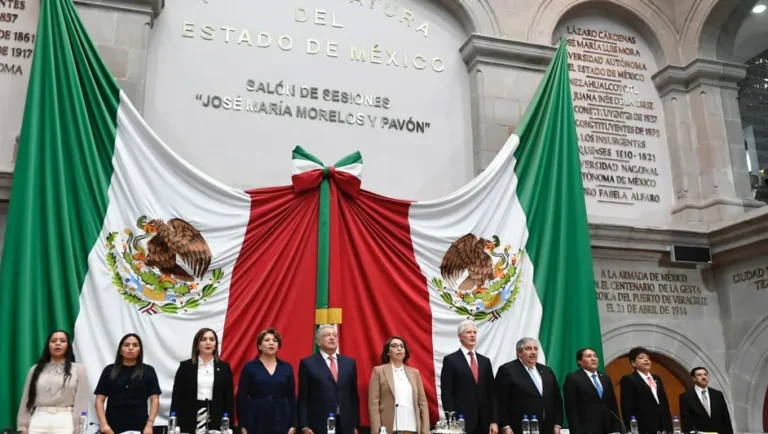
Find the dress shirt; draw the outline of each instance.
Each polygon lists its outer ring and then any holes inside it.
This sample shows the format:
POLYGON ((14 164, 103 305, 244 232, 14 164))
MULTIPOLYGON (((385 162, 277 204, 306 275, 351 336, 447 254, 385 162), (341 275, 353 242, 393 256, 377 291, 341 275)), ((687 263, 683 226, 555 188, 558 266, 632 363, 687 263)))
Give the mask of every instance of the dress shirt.
POLYGON ((197 362, 198 367, 197 380, 197 400, 203 401, 213 399, 214 373, 214 359, 212 358, 206 365, 199 356, 197 362))
POLYGON ((541 375, 535 365, 532 367, 527 366, 521 361, 521 362, 530 375, 532 380, 536 386, 542 396, 543 396, 543 381, 541 375))
MULTIPOLYGON (((320 349, 320 353, 326 365, 330 372, 330 358, 334 359, 336 366, 337 372, 340 376, 340 372, 338 360, 338 352, 334 352, 332 355, 321 350, 320 349)), ((335 417, 339 418, 340 408, 341 407, 337 406, 335 417)))
POLYGON ((338 364, 337 351, 332 354, 327 353, 321 350, 320 349, 320 354, 321 354, 324 360, 326 365, 329 369, 330 371, 330 362, 329 357, 334 359, 336 363, 337 370, 338 372, 338 364))
POLYGON ((658 398, 656 382, 650 372, 648 374, 644 374, 638 370, 637 372, 643 379, 646 384, 651 390, 657 402, 658 404, 659 402, 659 398, 658 398), (654 388, 649 385, 648 378, 650 378, 650 381, 654 384, 654 388))
POLYGON ((702 389, 697 385, 694 386, 698 398, 709 415, 711 416, 711 395, 707 388, 702 389), (702 394, 702 392, 706 392, 707 403, 704 400, 702 394))
POLYGON ((471 367, 471 359, 469 355, 469 352, 473 352, 473 355, 477 363, 477 353, 473 348, 472 350, 468 349, 462 345, 461 350, 464 355, 468 365, 469 366, 471 367))
POLYGON ((413 399, 413 392, 411 384, 405 372, 404 367, 397 368, 392 366, 394 381, 394 389, 396 407, 395 410, 396 413, 394 417, 395 424, 393 428, 396 431, 403 431, 416 432, 417 427, 416 416, 416 408, 413 399))

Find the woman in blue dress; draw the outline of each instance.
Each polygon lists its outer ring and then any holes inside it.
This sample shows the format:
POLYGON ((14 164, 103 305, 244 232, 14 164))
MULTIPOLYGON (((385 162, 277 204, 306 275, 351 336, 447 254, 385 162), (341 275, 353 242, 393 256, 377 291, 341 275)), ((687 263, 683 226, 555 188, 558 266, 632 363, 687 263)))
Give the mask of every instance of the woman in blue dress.
POLYGON ((295 434, 296 420, 296 400, 294 371, 290 364, 277 358, 277 354, 282 342, 282 337, 274 328, 270 328, 260 333, 257 339, 259 357, 247 363, 243 368, 240 376, 237 397, 238 420, 243 434, 295 434))

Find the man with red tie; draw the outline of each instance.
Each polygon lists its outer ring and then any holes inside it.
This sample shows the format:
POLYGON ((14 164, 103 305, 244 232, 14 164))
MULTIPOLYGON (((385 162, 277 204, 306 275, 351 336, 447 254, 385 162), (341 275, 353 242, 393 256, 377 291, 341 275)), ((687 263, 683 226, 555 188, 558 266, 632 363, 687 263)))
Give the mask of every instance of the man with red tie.
POLYGON ((650 373, 652 364, 649 350, 637 346, 629 351, 628 358, 635 371, 622 377, 620 382, 621 392, 620 402, 622 413, 622 418, 628 430, 632 416, 636 417, 640 434, 655 434, 659 432, 672 433, 672 423, 669 406, 665 390, 660 377, 650 373))
POLYGON ((359 414, 359 399, 356 364, 354 359, 338 354, 338 337, 334 326, 326 325, 318 328, 316 335, 316 342, 320 350, 317 354, 305 358, 300 361, 298 373, 299 377, 298 404, 297 408, 299 428, 303 434, 327 434, 327 420, 330 413, 334 413, 337 434, 357 434, 360 421, 359 414))
POLYGON ((465 421, 465 431, 469 434, 497 434, 496 411, 493 368, 490 359, 477 353, 475 347, 477 340, 477 328, 472 320, 465 320, 460 323, 458 329, 458 336, 462 346, 459 350, 444 357, 440 377, 441 401, 445 412, 455 412, 454 418, 463 415, 465 421))

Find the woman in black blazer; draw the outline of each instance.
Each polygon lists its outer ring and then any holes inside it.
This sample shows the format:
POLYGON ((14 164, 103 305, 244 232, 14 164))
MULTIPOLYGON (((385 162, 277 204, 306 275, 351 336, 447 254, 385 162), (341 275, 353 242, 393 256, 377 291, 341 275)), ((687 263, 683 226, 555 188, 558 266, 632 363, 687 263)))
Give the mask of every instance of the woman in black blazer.
POLYGON ((177 423, 182 433, 198 434, 205 433, 207 420, 207 429, 219 430, 223 414, 227 413, 232 422, 234 413, 234 398, 233 375, 229 364, 219 359, 218 350, 219 343, 217 334, 212 329, 202 328, 194 337, 191 358, 180 363, 175 377, 172 395, 171 410, 177 416, 177 423))

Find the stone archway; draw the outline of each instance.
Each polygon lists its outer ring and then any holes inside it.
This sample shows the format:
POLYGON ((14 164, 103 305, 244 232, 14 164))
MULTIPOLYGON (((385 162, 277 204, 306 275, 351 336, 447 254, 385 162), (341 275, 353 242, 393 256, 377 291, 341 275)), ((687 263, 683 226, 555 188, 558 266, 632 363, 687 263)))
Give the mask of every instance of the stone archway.
POLYGON ((500 25, 493 9, 488 0, 436 0, 449 10, 459 19, 468 36, 474 33, 491 36, 501 36, 500 25))
POLYGON ((733 419, 739 432, 763 432, 763 412, 768 386, 768 315, 754 325, 744 337, 735 352, 735 357, 730 368, 731 377, 733 382, 732 386, 733 406, 734 410, 733 419))
POLYGON ((558 24, 564 20, 584 12, 597 9, 616 17, 633 26, 649 45, 654 53, 657 65, 661 69, 666 65, 679 63, 678 35, 674 30, 674 25, 664 13, 650 1, 644 0, 639 1, 621 0, 614 1, 596 0, 542 0, 532 14, 527 36, 528 41, 545 45, 551 45, 551 38, 558 24))
POLYGON ((696 366, 703 366, 707 368, 710 374, 710 381, 711 387, 724 391, 726 401, 731 407, 731 398, 727 392, 731 387, 729 378, 725 373, 725 361, 715 359, 701 346, 679 332, 669 327, 649 322, 643 323, 621 323, 604 332, 602 336, 604 359, 606 364, 622 357, 627 354, 630 349, 636 346, 642 346, 653 352, 669 359, 686 372, 696 366))
POLYGON ((726 0, 696 0, 685 19, 681 34, 681 46, 685 50, 682 54, 683 62, 687 63, 697 58, 731 61, 728 50, 724 48, 729 40, 732 42, 739 24, 759 0, 752 0, 737 2, 726 0))
MULTIPOLYGON (((666 391, 672 415, 679 415, 679 400, 676 398, 692 384, 689 377, 682 366, 668 357, 654 352, 651 356, 652 364, 652 372, 660 377, 666 391)), ((606 365, 605 372, 611 378, 617 398, 620 403, 620 381, 623 376, 634 371, 629 362, 626 353, 606 365)))

